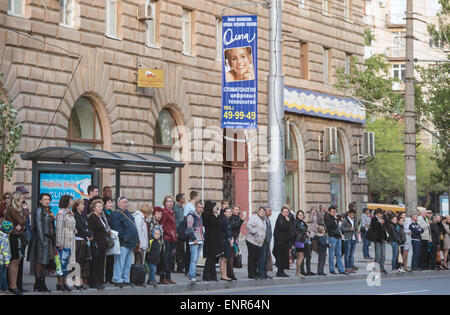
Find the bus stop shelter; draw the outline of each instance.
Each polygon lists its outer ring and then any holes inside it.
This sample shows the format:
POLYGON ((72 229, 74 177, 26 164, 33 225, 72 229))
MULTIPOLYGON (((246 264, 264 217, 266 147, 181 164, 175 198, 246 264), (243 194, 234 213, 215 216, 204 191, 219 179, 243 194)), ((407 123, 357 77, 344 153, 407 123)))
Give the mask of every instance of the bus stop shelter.
POLYGON ((145 174, 157 173, 168 174, 174 173, 176 168, 180 168, 184 167, 184 163, 178 162, 167 156, 157 154, 143 153, 115 152, 110 152, 102 150, 90 149, 83 149, 68 147, 47 147, 29 153, 21 154, 22 160, 32 161, 32 208, 36 209, 40 188, 41 175, 50 173, 59 174, 79 174, 81 173, 92 174, 91 183, 100 187, 100 169, 115 169, 115 186, 116 196, 115 201, 120 197, 120 178, 122 172, 145 174))

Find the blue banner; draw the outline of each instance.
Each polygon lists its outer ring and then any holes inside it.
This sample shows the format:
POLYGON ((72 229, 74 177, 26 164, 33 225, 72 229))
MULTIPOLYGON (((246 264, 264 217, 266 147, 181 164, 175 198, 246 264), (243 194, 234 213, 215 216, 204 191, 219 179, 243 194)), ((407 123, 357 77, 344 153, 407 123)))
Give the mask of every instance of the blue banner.
POLYGON ((92 184, 93 174, 65 173, 40 173, 39 186, 40 193, 49 193, 52 199, 50 204, 52 212, 56 215, 59 210, 59 203, 61 196, 67 194, 72 196, 73 200, 78 199, 88 199, 87 187, 92 184))
POLYGON ((222 103, 221 128, 257 128, 257 55, 257 16, 222 16, 222 43, 223 55, 222 84, 222 103))

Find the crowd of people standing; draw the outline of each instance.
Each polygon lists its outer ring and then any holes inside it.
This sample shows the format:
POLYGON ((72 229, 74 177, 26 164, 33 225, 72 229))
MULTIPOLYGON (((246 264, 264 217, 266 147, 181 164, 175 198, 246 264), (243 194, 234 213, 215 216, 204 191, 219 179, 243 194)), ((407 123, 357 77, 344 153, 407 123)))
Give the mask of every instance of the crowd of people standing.
POLYGON ((51 198, 49 194, 40 194, 37 208, 30 212, 26 200, 28 192, 24 186, 18 186, 14 194, 6 193, 0 206, 0 289, 19 296, 25 292, 22 279, 24 259, 30 260, 35 278, 34 292, 51 292, 45 282, 49 271, 58 272, 56 291, 84 290, 88 288, 104 289, 107 282, 119 287, 145 284, 145 280, 139 280, 139 268, 145 268, 149 275, 146 284, 154 286, 176 284, 172 277, 172 273, 184 273, 193 284, 201 277, 203 281, 237 281, 234 269, 242 267, 240 235, 242 226, 246 227, 245 243, 248 255, 248 279, 270 279, 269 271, 273 271, 273 259, 277 268, 276 277, 290 277, 285 271, 295 264, 295 276, 325 275, 326 253, 330 274, 348 274, 357 272, 354 256, 357 242, 362 241, 363 255, 366 260, 374 260, 380 268, 380 272, 385 273, 385 244, 390 244, 392 251, 392 272, 420 271, 429 269, 448 270, 448 254, 450 246, 450 216, 444 217, 423 209, 409 218, 403 213, 398 215, 378 209, 374 213, 364 208, 362 216, 358 220, 355 204, 350 204, 347 212, 341 217, 334 206, 314 208, 307 212, 299 210, 295 213, 287 206, 283 206, 273 226, 271 222, 272 210, 267 206, 261 206, 248 218, 238 205, 231 206, 226 199, 219 205, 207 199, 203 204, 197 191, 190 192, 188 204, 184 194, 164 197, 162 208, 144 204, 136 211, 130 211, 127 196, 117 198, 115 210, 111 187, 105 186, 100 197, 98 186, 90 185, 88 189, 89 199, 74 199, 68 195, 61 196, 56 213, 50 208, 51 198), (68 285, 68 273, 74 265, 79 266, 79 274, 73 286, 68 285), (198 274, 196 268, 201 255, 206 259, 202 275, 198 274), (311 270, 312 251, 317 253, 317 273, 311 270), (370 255, 370 244, 374 242, 374 259, 370 255), (408 268, 408 254, 412 252, 412 265, 408 268), (220 267, 217 274, 216 263, 220 267))

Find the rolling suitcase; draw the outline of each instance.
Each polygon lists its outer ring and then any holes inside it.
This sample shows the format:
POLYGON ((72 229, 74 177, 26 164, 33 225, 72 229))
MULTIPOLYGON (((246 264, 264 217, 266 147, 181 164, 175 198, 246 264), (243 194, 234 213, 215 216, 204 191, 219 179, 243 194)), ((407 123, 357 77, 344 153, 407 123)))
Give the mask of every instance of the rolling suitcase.
POLYGON ((144 265, 133 265, 131 269, 130 279, 133 284, 140 286, 145 284, 146 270, 144 265))

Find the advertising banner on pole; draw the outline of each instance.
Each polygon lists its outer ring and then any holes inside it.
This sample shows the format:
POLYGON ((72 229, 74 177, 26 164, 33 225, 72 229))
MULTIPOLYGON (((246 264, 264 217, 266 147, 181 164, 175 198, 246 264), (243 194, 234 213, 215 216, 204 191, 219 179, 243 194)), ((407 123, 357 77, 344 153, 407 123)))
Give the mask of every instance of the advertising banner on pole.
POLYGON ((233 128, 250 129, 257 128, 257 42, 257 16, 222 16, 222 49, 223 53, 222 78, 222 99, 221 128, 233 128))

